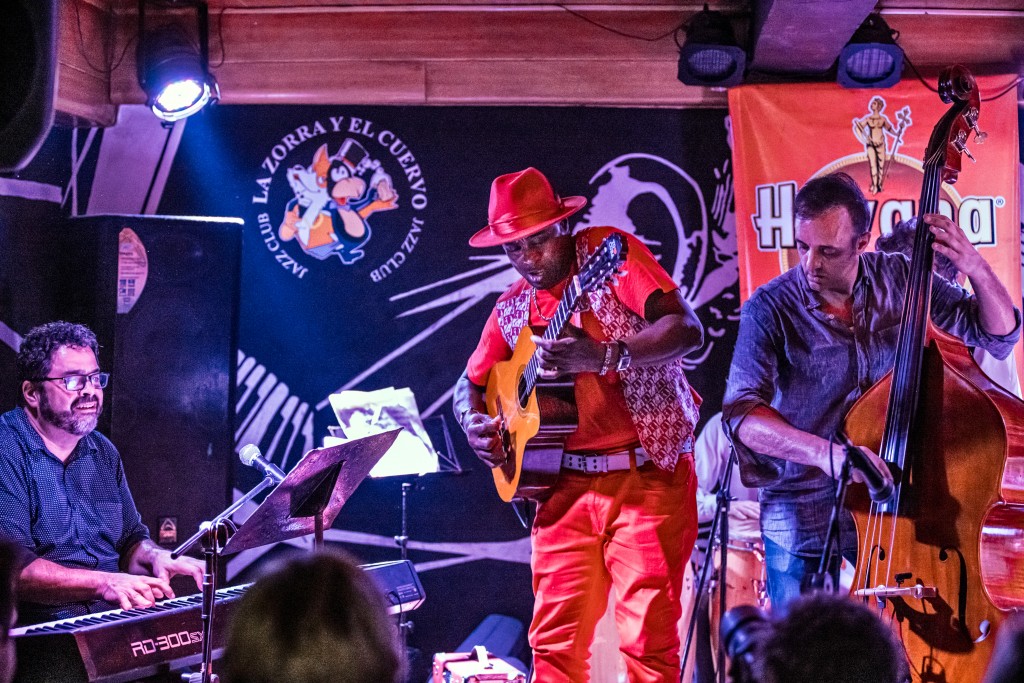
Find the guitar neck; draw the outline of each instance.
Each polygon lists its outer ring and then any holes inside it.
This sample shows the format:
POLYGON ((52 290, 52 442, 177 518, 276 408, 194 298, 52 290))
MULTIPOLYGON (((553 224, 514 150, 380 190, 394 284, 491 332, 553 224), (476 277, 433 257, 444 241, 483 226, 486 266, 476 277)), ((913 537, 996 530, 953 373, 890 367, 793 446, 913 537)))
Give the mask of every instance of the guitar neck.
MULTIPOLYGON (((553 340, 559 337, 564 327, 584 292, 579 284, 578 278, 574 277, 568 283, 554 315, 542 337, 546 340, 553 340)), ((535 352, 528 363, 523 375, 523 382, 520 394, 521 404, 525 404, 525 400, 532 392, 536 384, 539 363, 535 352)))

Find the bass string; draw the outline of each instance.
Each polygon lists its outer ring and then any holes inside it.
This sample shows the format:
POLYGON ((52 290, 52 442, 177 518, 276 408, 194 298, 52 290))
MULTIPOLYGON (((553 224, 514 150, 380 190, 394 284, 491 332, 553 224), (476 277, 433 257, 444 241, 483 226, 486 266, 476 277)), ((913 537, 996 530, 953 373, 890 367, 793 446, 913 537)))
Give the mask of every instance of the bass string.
MULTIPOLYGON (((901 466, 900 476, 895 483, 895 493, 890 502, 882 504, 872 503, 868 517, 868 532, 863 545, 858 552, 872 552, 872 569, 864 576, 865 588, 870 588, 885 567, 884 585, 891 585, 893 569, 893 554, 904 479, 903 472, 910 463, 910 457, 905 452, 900 459, 898 453, 891 453, 897 444, 887 443, 881 457, 890 462, 898 462, 901 466), (882 538, 886 535, 884 530, 888 520, 889 529, 887 544, 882 546, 882 538)), ((924 165, 924 183, 918 220, 918 230, 924 230, 922 215, 936 211, 940 187, 939 176, 940 170, 934 154, 924 165)), ((893 382, 905 379, 910 372, 910 363, 915 362, 918 355, 912 348, 910 353, 900 353, 897 360, 900 367, 893 373, 893 382)), ((925 236, 915 238, 914 262, 920 265, 925 263, 931 240, 925 236)), ((931 282, 931 268, 912 268, 911 273, 915 278, 907 285, 921 289, 931 282)), ((893 410, 892 421, 886 425, 903 424, 910 406, 898 405, 889 407, 893 410)), ((918 313, 920 317, 917 322, 922 329, 928 318, 928 306, 924 305, 918 313)), ((905 386, 892 395, 906 395, 905 386)), ((903 430, 909 435, 909 424, 903 430)), ((904 450, 907 441, 902 438, 904 450)), ((923 343, 923 338, 915 343, 923 343)))

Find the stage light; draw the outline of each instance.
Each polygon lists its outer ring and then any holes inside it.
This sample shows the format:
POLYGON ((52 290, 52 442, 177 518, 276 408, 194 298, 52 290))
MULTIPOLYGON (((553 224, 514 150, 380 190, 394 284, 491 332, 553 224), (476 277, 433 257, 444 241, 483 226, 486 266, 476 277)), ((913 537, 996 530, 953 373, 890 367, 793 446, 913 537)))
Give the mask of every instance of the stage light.
POLYGON ((900 81, 903 65, 903 51, 895 42, 896 34, 878 14, 870 14, 840 53, 837 65, 837 80, 840 85, 847 88, 884 88, 893 86, 900 81))
POLYGON ((138 77, 140 84, 147 96, 147 103, 157 117, 167 122, 173 122, 188 117, 202 109, 206 104, 219 98, 219 89, 208 68, 208 33, 206 4, 200 0, 164 0, 161 4, 174 12, 166 12, 163 23, 157 27, 147 26, 146 4, 155 4, 155 0, 139 0, 139 13, 138 77), (182 20, 180 8, 191 10, 195 15, 195 29, 191 34, 182 20))
POLYGON ((708 10, 706 4, 704 10, 694 15, 686 29, 686 39, 680 47, 678 79, 686 85, 713 87, 728 87, 741 84, 746 64, 746 53, 737 43, 731 24, 723 14, 708 10))

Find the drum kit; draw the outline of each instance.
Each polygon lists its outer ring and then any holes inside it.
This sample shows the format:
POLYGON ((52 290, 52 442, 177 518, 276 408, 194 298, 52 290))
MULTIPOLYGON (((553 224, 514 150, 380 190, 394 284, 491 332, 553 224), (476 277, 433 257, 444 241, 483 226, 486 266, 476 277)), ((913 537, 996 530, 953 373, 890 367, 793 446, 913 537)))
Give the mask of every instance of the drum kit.
POLYGON ((725 611, 741 605, 748 605, 765 609, 769 608, 766 575, 764 549, 761 540, 749 540, 731 539, 727 545, 727 565, 724 581, 720 580, 720 553, 713 552, 715 574, 712 580, 709 595, 711 654, 717 666, 717 657, 719 650, 719 628, 722 614, 720 610, 721 601, 720 594, 724 589, 725 595, 725 611))
POLYGON ((723 615, 737 607, 746 606, 767 610, 769 605, 765 554, 756 513, 752 515, 747 503, 737 505, 734 535, 730 535, 730 502, 739 500, 732 491, 732 478, 737 468, 735 451, 730 447, 727 464, 717 484, 717 507, 711 523, 707 551, 698 566, 691 610, 687 610, 688 623, 682 643, 683 681, 691 682, 687 671, 693 666, 695 683, 725 683, 727 666, 725 648, 719 636, 723 615))

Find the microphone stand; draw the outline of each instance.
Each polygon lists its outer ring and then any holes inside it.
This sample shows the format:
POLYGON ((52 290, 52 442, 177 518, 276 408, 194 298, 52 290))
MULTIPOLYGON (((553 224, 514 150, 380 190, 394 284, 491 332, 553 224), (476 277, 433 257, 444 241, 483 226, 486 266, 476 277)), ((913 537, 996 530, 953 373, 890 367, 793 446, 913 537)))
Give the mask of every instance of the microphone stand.
MULTIPOLYGON (((849 455, 844 459, 840 472, 838 487, 830 517, 824 546, 817 571, 808 578, 807 587, 813 590, 823 590, 829 592, 838 592, 838 577, 827 570, 834 545, 837 553, 841 557, 842 550, 838 546, 839 518, 844 504, 848 486, 852 476, 852 467, 849 455)), ((835 572, 838 573, 838 565, 835 572)))
MULTIPOLYGON (((720 566, 717 572, 717 580, 719 584, 719 619, 725 612, 729 533, 729 513, 732 497, 730 493, 732 476, 737 460, 735 448, 730 446, 730 453, 726 467, 719 480, 716 498, 716 508, 709 534, 707 551, 702 564, 699 580, 695 589, 696 602, 690 616, 682 657, 680 682, 688 662, 691 645, 705 591, 710 575, 716 543, 716 533, 718 537, 717 544, 720 555, 720 566)), ((726 670, 724 641, 719 636, 718 644, 717 681, 724 683, 726 670)), ((704 679, 704 674, 699 674, 700 679, 704 679)))
POLYGON ((213 630, 215 601, 220 553, 236 528, 230 518, 241 507, 263 491, 277 485, 278 481, 268 475, 255 487, 210 521, 201 523, 199 530, 175 549, 171 554, 172 559, 176 559, 185 553, 197 543, 201 541, 205 562, 205 570, 202 593, 203 654, 199 673, 182 674, 182 680, 186 683, 218 683, 219 679, 212 671, 213 653, 213 630))
MULTIPOLYGON (((412 482, 403 482, 401 486, 401 534, 393 538, 400 549, 400 558, 406 561, 409 537, 408 532, 408 519, 407 500, 409 492, 414 488, 412 482)), ((403 648, 408 648, 408 638, 409 634, 414 628, 414 624, 408 617, 404 609, 399 612, 399 621, 398 626, 403 648)))

